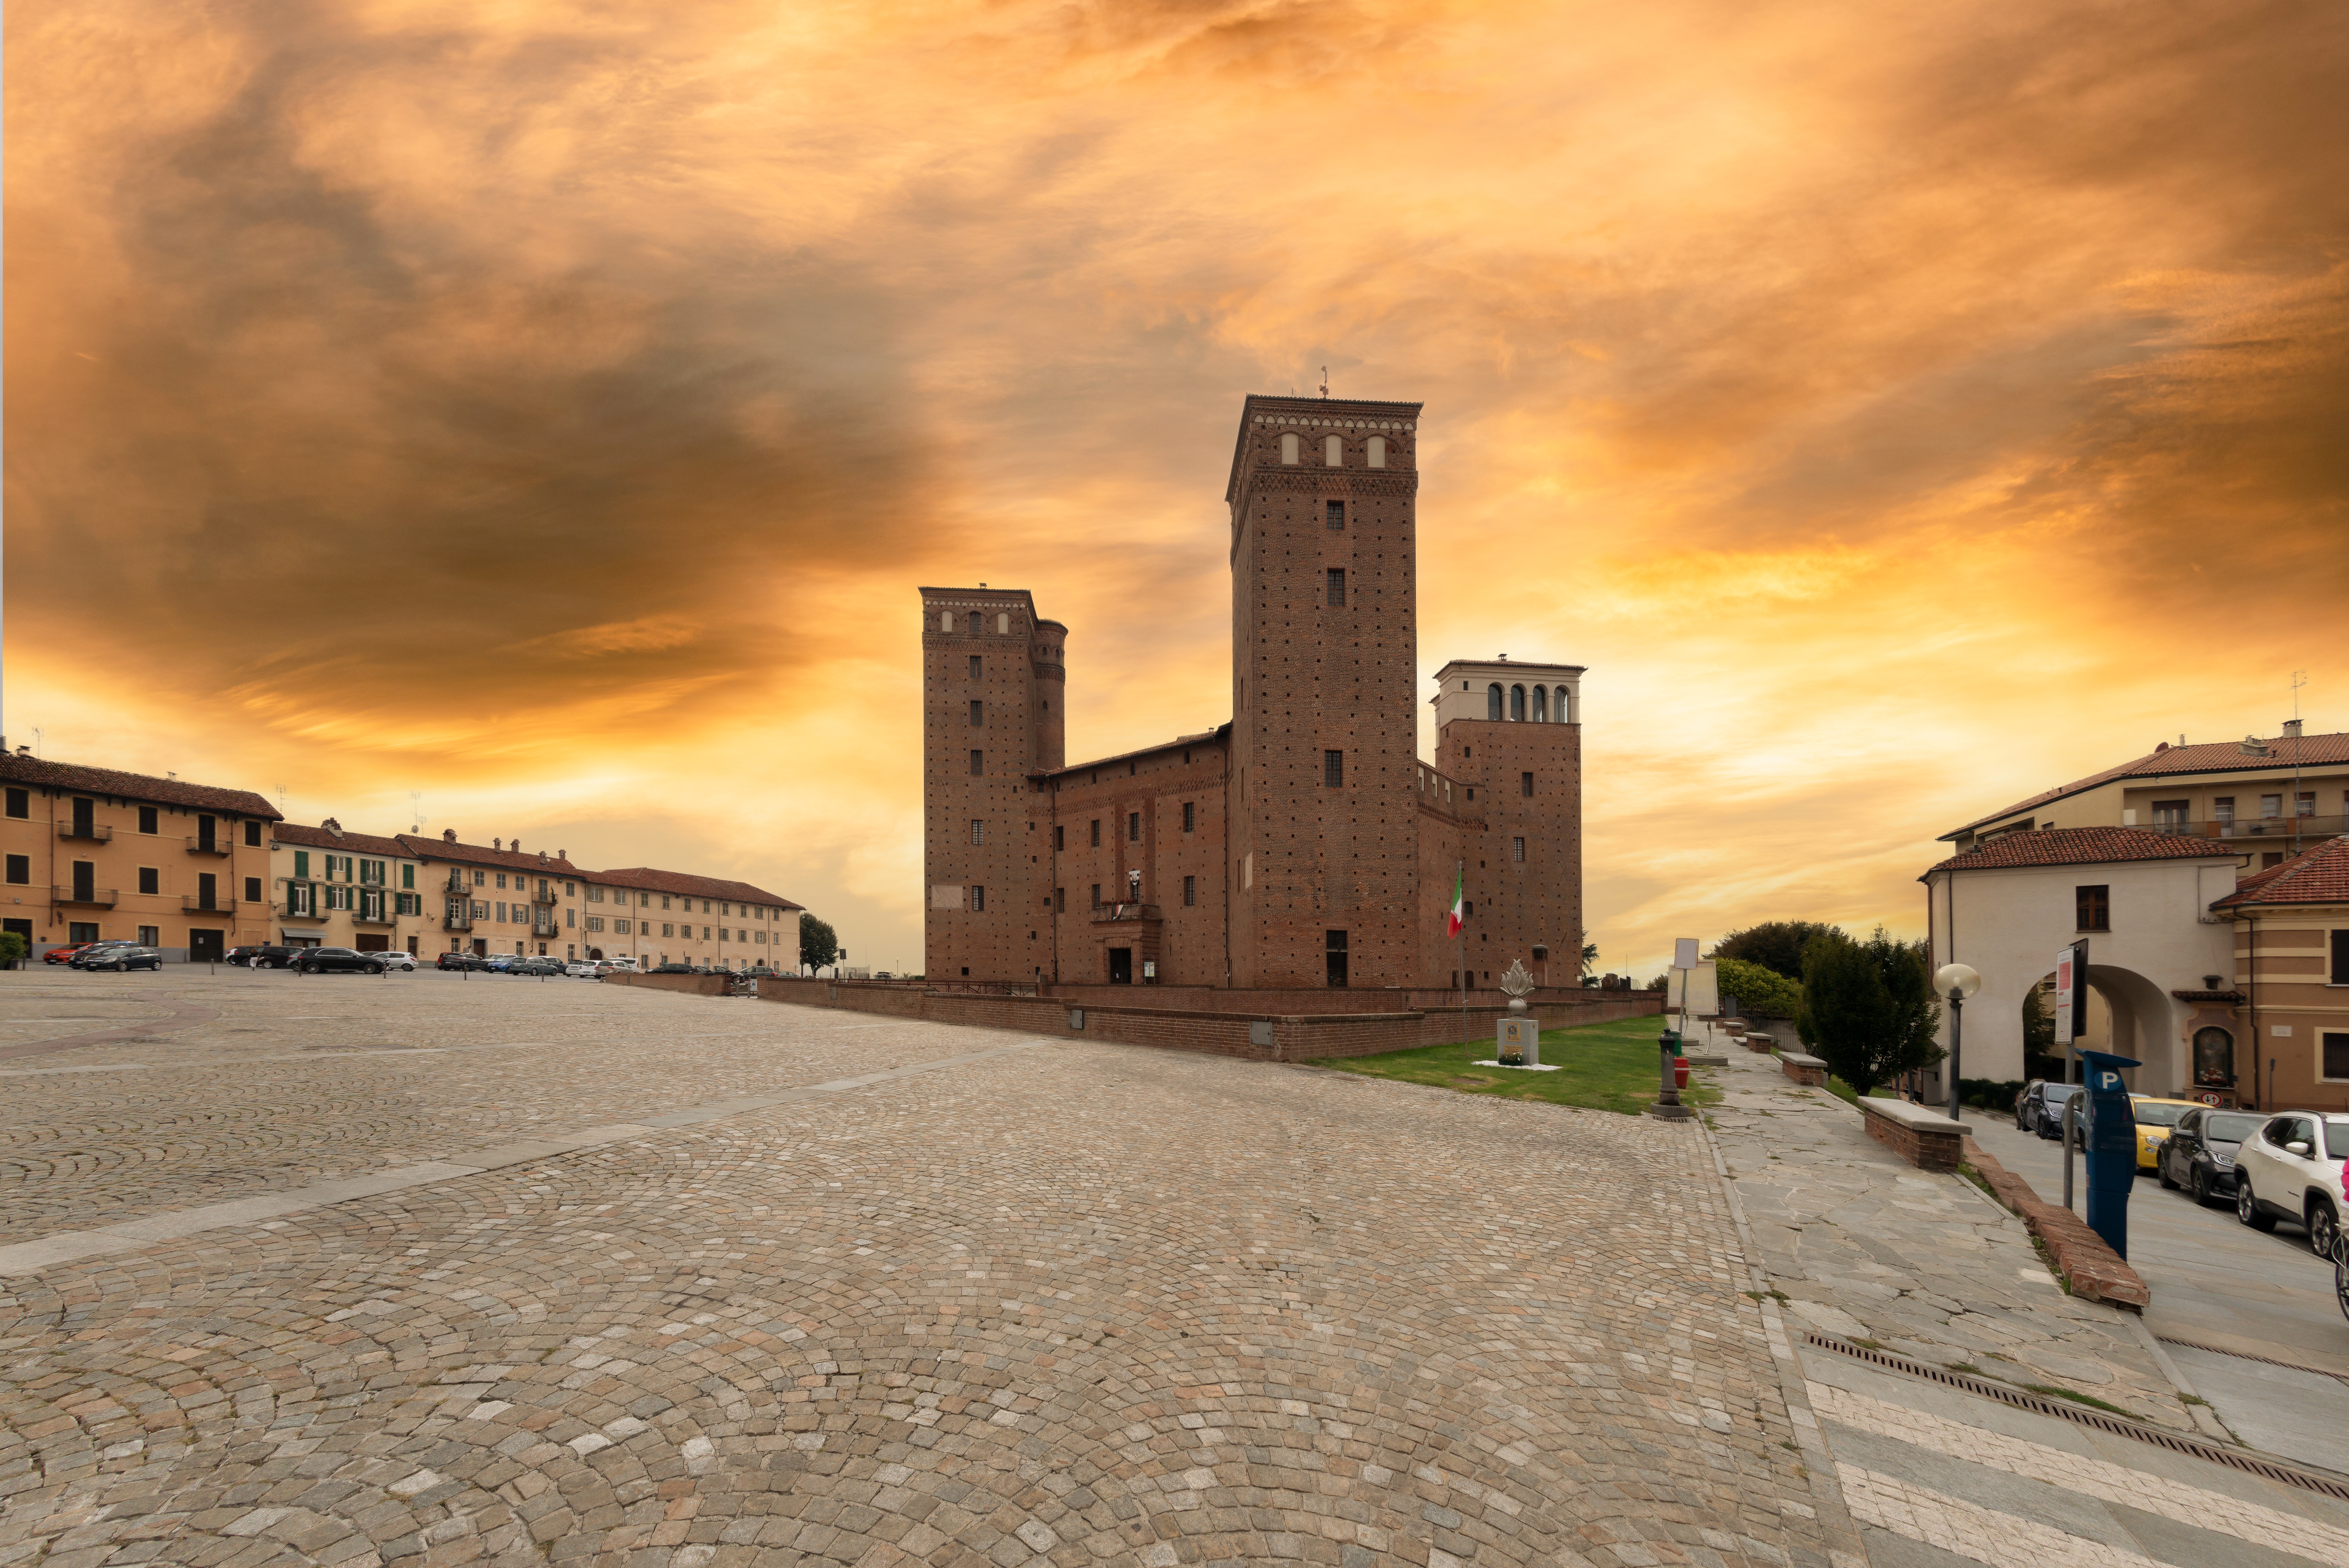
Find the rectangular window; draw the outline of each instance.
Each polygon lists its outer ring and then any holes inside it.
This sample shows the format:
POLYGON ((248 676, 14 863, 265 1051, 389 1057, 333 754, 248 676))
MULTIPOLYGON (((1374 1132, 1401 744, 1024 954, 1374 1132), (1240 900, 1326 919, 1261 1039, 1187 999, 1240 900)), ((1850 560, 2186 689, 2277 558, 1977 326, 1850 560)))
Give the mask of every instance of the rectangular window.
POLYGON ((288 883, 286 913, 290 917, 307 917, 315 914, 315 887, 307 882, 288 883))
POLYGON ((669 937, 675 934, 674 923, 663 923, 660 934, 665 937, 669 937))
POLYGON ((310 871, 309 865, 310 856, 306 851, 295 851, 294 856, 294 878, 305 881, 309 880, 310 871))
POLYGON ((2282 796, 2279 793, 2274 794, 2263 794, 2260 797, 2261 804, 2261 816, 2263 820, 2282 817, 2282 796))
MULTIPOLYGON (((2320 1035, 2322 1053, 2323 1077, 2327 1079, 2349 1079, 2349 1033, 2325 1032, 2320 1035)), ((2337 1145, 2344 1130, 2335 1125, 2329 1130, 2332 1140, 2337 1145)))
POLYGON ((1065 849, 1065 825, 1055 824, 1053 828, 1053 848, 1056 852, 1065 849))
POLYGON ((474 886, 479 887, 486 885, 486 872, 476 869, 472 873, 472 882, 474 886))
POLYGON ((243 898, 247 903, 259 903, 263 899, 263 882, 260 877, 245 877, 243 881, 243 898))
POLYGON ((1326 570, 1327 603, 1332 607, 1343 607, 1346 602, 1345 569, 1340 568, 1330 568, 1326 570))
POLYGON ((969 715, 969 722, 972 727, 982 727, 984 723, 984 705, 982 699, 971 699, 968 704, 969 715))
POLYGON ((2109 930, 2109 887, 2106 884, 2075 886, 2076 929, 2085 932, 2104 932, 2109 930))
POLYGON ((505 923, 507 919, 507 905, 503 901, 494 903, 494 920, 499 923, 505 923))
POLYGON ((1183 880, 1183 903, 1185 906, 1195 906, 1196 903, 1195 875, 1185 875, 1183 880))
POLYGON ((412 863, 403 863, 401 870, 401 886, 406 889, 414 889, 416 885, 415 875, 417 867, 412 863))
POLYGON ((982 678, 983 666, 981 655, 972 655, 968 656, 968 677, 974 680, 982 678))
POLYGON ((564 923, 565 927, 575 929, 577 925, 577 911, 573 908, 566 907, 564 912, 565 916, 564 923))
POLYGON ((1343 751, 1337 749, 1325 750, 1325 786, 1332 788, 1343 787, 1343 751))
POLYGON ((421 913, 421 903, 420 895, 404 892, 397 894, 396 913, 402 915, 418 915, 421 913))
POLYGON ((1195 830, 1195 803, 1187 801, 1183 804, 1182 830, 1187 833, 1195 830))
POLYGON ((137 870, 139 891, 141 894, 151 895, 160 893, 160 872, 158 868, 141 867, 137 870))
POLYGON ((1534 795, 1534 774, 1530 771, 1521 772, 1521 794, 1528 799, 1534 795))
POLYGON ((1065 889, 1055 887, 1049 903, 1055 913, 1064 913, 1066 906, 1065 889))
POLYGON ((2212 820, 2222 824, 2231 824, 2235 816, 2235 799, 2231 796, 2214 798, 2212 804, 2212 820))
POLYGON ((1513 837, 1513 861, 1523 862, 1526 859, 1526 840, 1523 836, 1513 837))
POLYGON ((1325 933, 1325 953, 1327 967, 1327 983, 1331 987, 1345 987, 1348 983, 1348 934, 1341 930, 1331 930, 1325 933))
POLYGON ((970 835, 970 842, 974 845, 983 844, 985 841, 985 824, 983 820, 972 820, 969 826, 970 835))
POLYGON ((1345 502, 1340 500, 1330 500, 1325 502, 1325 516, 1327 528, 1333 531, 1341 531, 1345 525, 1345 502))
POLYGON ((244 823, 244 841, 247 847, 259 847, 262 841, 262 824, 257 820, 249 820, 244 823))
POLYGON ((29 819, 29 789, 18 788, 8 788, 5 791, 5 816, 16 819, 29 819))
POLYGON ((632 931, 632 922, 626 919, 618 919, 614 922, 614 932, 618 934, 630 934, 632 931))
POLYGON ((975 912, 983 912, 985 905, 985 894, 983 886, 973 883, 970 890, 971 899, 971 909, 975 912))
POLYGON ((2315 816, 2315 794, 2313 790, 2297 793, 2296 799, 2296 815, 2302 818, 2310 818, 2315 816))
POLYGON ((586 929, 591 932, 599 933, 605 929, 605 917, 598 915, 589 915, 586 921, 586 929))
POLYGON ((29 885, 29 855, 11 854, 5 857, 5 882, 10 884, 29 885))
POLYGON ((159 832, 159 810, 150 806, 140 806, 139 810, 139 831, 143 834, 155 834, 159 832))
POLYGON ((1091 820, 1090 827, 1091 843, 1092 847, 1099 847, 1102 841, 1100 819, 1091 820))
POLYGON ((141 945, 152 947, 160 946, 160 927, 150 925, 143 925, 137 928, 138 941, 141 945))
POLYGON ((969 752, 969 773, 974 776, 981 776, 984 772, 984 751, 979 748, 972 748, 969 752))
POLYGON ((1140 839, 1141 816, 1140 812, 1130 812, 1128 820, 1128 842, 1138 842, 1140 839))
MULTIPOLYGON (((2330 933, 2330 983, 2336 985, 2349 985, 2349 930, 2334 930, 2330 933)), ((20 880, 11 873, 10 881, 20 880)), ((21 857, 11 857, 12 862, 21 857)))
POLYGON ((1102 884, 1095 883, 1091 885, 1091 903, 1092 908, 1099 909, 1102 905, 1101 890, 1102 884))

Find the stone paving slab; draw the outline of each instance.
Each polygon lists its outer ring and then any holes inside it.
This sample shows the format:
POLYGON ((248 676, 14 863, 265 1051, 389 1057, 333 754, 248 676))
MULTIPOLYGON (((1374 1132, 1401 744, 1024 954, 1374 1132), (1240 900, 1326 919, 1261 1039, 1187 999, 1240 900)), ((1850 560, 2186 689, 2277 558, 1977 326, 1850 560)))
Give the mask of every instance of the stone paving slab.
MULTIPOLYGON (((580 986, 562 997, 590 1016, 548 1029, 530 990, 402 993, 411 1016, 372 1016, 387 1037, 545 1042, 419 1060, 388 1053, 264 1064, 326 988, 242 991, 158 1088, 128 1073, 11 1079, 0 1132, 52 1150, 68 1124, 92 1156, 23 1171, 19 1233, 218 1200, 212 1152, 177 1150, 213 1116, 356 1167, 344 1134, 374 1157, 627 1121, 643 1134, 47 1269, 0 1295, 0 1568, 119 1563, 937 1564, 1299 1563, 1856 1567, 1783 1385, 1775 1305, 1749 1297, 1750 1266, 1701 1129, 1178 1053, 1064 1042, 657 1129, 651 1118, 1003 1045, 999 1033, 896 1024, 854 1045, 829 1032, 835 1015, 767 1005, 738 1037, 734 1001, 580 986)), ((217 1145, 243 1187, 294 1188, 254 1140, 217 1145)))

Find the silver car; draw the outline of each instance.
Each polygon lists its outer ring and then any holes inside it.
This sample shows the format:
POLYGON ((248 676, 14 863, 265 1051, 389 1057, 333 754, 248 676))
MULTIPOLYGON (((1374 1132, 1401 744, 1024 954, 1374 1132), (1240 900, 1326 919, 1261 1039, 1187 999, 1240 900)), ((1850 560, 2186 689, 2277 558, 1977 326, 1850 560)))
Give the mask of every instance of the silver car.
POLYGON ((417 966, 414 956, 400 951, 386 951, 378 954, 384 962, 388 971, 413 973, 417 966))

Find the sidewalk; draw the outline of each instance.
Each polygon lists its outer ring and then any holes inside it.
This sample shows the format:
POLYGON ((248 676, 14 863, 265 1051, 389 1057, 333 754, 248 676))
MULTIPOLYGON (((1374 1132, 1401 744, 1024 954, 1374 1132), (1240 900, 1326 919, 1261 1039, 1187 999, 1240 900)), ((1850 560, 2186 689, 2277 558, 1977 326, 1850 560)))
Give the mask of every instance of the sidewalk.
POLYGON ((1806 1459, 1831 1478, 1875 1567, 2033 1563, 2089 1568, 2245 1568, 2302 1562, 2349 1564, 2349 1486, 2295 1475, 2233 1445, 2137 1315, 2067 1295, 2047 1272, 2022 1223, 1959 1175, 1920 1172, 1870 1138, 1848 1103, 1785 1078, 1776 1061, 1724 1038, 1691 1047, 1728 1059, 1710 1072, 1723 1099, 1704 1116, 1756 1263, 1766 1313, 1782 1314, 1801 1380, 1806 1459), (2152 1442, 2098 1412, 2099 1404, 2176 1438, 2152 1442), (1856 1349, 1836 1350, 1806 1340, 1806 1330, 1856 1349), (1922 1369, 1869 1364, 1903 1357, 1922 1369))

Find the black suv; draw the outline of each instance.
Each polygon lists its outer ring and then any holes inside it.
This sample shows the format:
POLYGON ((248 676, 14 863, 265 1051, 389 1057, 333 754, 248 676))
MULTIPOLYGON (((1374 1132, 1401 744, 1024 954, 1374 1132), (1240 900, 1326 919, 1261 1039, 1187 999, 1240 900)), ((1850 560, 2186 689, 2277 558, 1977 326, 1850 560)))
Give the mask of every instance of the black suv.
POLYGON ((295 965, 297 973, 314 975, 334 972, 363 973, 380 975, 386 972, 386 964, 380 954, 362 954, 351 949, 328 946, 304 949, 295 965))
POLYGON ((2190 1110, 2183 1115, 2170 1135, 2157 1150, 2156 1174, 2162 1188, 2184 1188, 2199 1204, 2233 1197, 2237 1181, 2236 1152, 2240 1141, 2257 1132, 2268 1119, 2263 1113, 2211 1108, 2190 1110))
POLYGON ((2080 1089, 2079 1085, 2034 1079, 2026 1088, 2017 1106, 2015 1118, 2018 1130, 2034 1132, 2043 1139, 2054 1140, 2061 1136, 2064 1101, 2080 1089))
POLYGON ((232 961, 243 963, 255 969, 269 968, 292 969, 305 949, 287 945, 266 944, 235 950, 230 956, 232 961))

